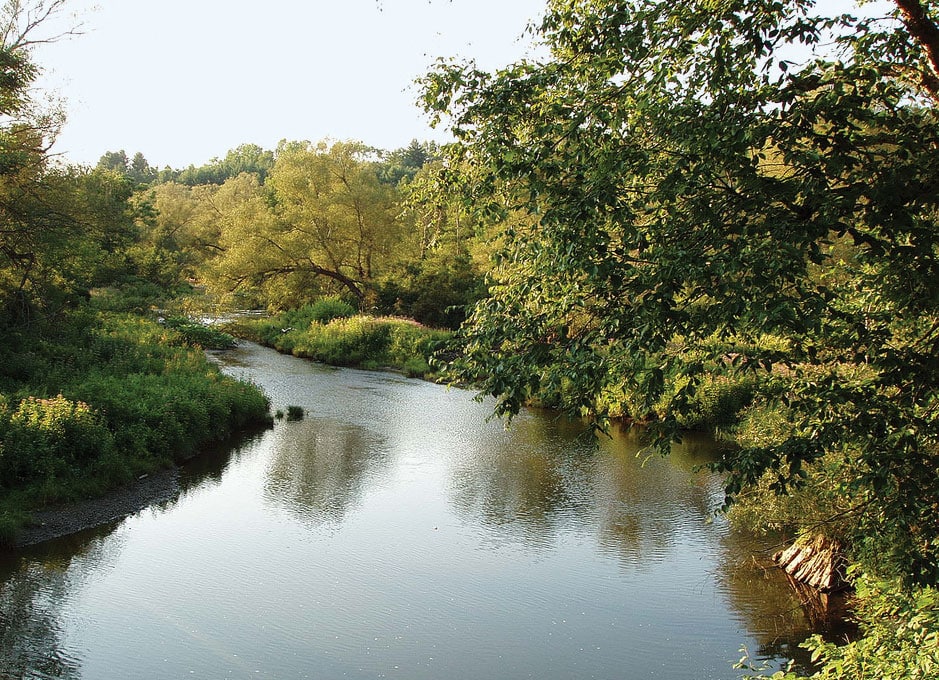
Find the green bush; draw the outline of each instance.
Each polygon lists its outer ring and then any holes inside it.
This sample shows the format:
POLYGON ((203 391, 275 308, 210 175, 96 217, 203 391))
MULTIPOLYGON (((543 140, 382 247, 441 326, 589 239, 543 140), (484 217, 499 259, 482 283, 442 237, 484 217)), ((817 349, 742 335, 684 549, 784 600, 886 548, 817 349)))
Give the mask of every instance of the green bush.
POLYGON ((112 447, 113 443, 111 434, 100 417, 86 403, 67 399, 60 394, 50 399, 42 399, 30 396, 22 400, 11 413, 4 407, 5 422, 0 443, 0 485, 10 489, 30 480, 62 478, 72 476, 112 447))
POLYGON ((191 320, 185 317, 168 317, 164 320, 163 325, 178 332, 185 343, 191 345, 201 347, 205 349, 229 349, 235 346, 235 338, 229 334, 219 330, 191 320))
POLYGON ((390 345, 391 334, 389 325, 367 316, 352 317, 335 319, 325 324, 313 322, 297 342, 292 351, 296 355, 312 358, 332 365, 351 366, 360 365, 367 361, 381 363, 385 358, 390 345))
MULTIPOLYGON (((813 680, 839 680, 849 678, 861 680, 932 680, 939 677, 939 591, 934 587, 923 587, 905 591, 897 583, 880 581, 865 577, 857 580, 857 602, 855 614, 863 636, 844 644, 828 643, 818 634, 802 645, 812 651, 812 658, 819 670, 807 677, 813 680)), ((771 676, 774 680, 807 680, 802 676, 790 672, 780 671, 771 676)), ((750 678, 763 676, 745 676, 750 678)))
POLYGON ((328 323, 335 319, 351 317, 356 313, 355 307, 348 303, 337 297, 326 297, 318 300, 307 306, 305 314, 309 316, 311 321, 322 323, 328 323))

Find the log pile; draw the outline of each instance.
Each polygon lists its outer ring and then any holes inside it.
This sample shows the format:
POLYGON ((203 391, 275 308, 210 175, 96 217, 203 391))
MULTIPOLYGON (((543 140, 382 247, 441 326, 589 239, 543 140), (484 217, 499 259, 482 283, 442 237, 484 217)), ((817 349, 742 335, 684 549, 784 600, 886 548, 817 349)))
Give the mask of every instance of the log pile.
POLYGON ((808 585, 822 592, 832 592, 844 589, 848 586, 845 576, 845 562, 840 542, 822 535, 801 538, 788 548, 773 555, 773 561, 782 568, 795 580, 808 585))

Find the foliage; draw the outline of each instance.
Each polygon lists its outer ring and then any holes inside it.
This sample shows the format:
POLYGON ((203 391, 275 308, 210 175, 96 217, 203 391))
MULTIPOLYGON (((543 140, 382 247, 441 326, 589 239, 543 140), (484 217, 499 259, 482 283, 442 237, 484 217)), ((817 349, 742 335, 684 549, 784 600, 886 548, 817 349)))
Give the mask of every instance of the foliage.
POLYGON ((181 171, 166 170, 160 174, 160 182, 174 182, 192 187, 211 184, 220 185, 244 173, 255 175, 262 184, 274 164, 274 153, 253 144, 243 144, 227 152, 225 158, 215 159, 200 167, 190 166, 181 171))
POLYGON ((97 456, 110 451, 113 445, 111 434, 100 417, 86 403, 67 400, 61 394, 49 399, 41 399, 30 396, 22 400, 13 411, 0 410, 0 488, 11 488, 36 479, 46 479, 73 475, 97 456))
POLYGON ((937 229, 939 158, 936 3, 897 0, 890 18, 870 20, 820 14, 809 0, 695 2, 554 0, 537 32, 552 55, 542 63, 522 62, 490 74, 469 65, 441 63, 424 79, 424 105, 440 119, 447 117, 458 142, 448 149, 450 167, 461 172, 463 204, 481 220, 502 225, 504 245, 491 278, 490 297, 478 303, 462 335, 466 353, 451 366, 459 380, 473 380, 498 399, 496 411, 509 416, 543 391, 563 388, 570 411, 606 418, 613 393, 629 395, 634 416, 659 415, 653 423, 663 450, 694 410, 696 393, 707 388, 709 366, 721 365, 725 375, 784 380, 776 395, 793 420, 783 439, 730 451, 717 466, 728 473, 727 500, 770 473, 773 489, 784 492, 803 481, 806 467, 830 454, 844 454, 853 478, 845 488, 864 536, 881 538, 875 569, 902 575, 913 583, 939 579, 939 409, 939 321, 937 229), (786 351, 761 347, 755 340, 766 333, 786 340, 786 351), (537 224, 516 219, 519 212, 535 217, 537 224))
POLYGON ((135 152, 133 158, 129 158, 123 149, 116 152, 107 152, 100 158, 96 168, 100 170, 114 172, 128 179, 136 185, 148 184, 154 181, 158 174, 156 169, 152 168, 141 152, 135 152))
POLYGON ((268 319, 257 320, 252 323, 252 327, 265 344, 274 345, 274 339, 296 330, 303 331, 315 323, 324 324, 336 319, 346 318, 354 315, 356 311, 354 307, 337 297, 327 296, 316 300, 301 307, 283 312, 268 319))
POLYGON ((434 159, 439 152, 439 148, 434 142, 426 142, 422 143, 415 139, 408 146, 385 154, 379 167, 378 173, 381 181, 396 186, 404 182, 410 181, 423 167, 434 159))
POLYGON ((386 355, 390 340, 389 326, 371 317, 355 316, 355 317, 336 319, 326 324, 312 323, 298 338, 292 350, 295 355, 312 358, 331 365, 358 366, 368 363, 377 364, 386 355))
POLYGON ((166 327, 171 328, 179 333, 187 344, 196 346, 206 349, 229 349, 234 347, 236 343, 235 338, 230 334, 194 321, 185 317, 168 317, 162 322, 166 327))
POLYGON ((402 371, 411 377, 424 377, 432 374, 430 361, 434 354, 443 347, 451 333, 429 329, 409 320, 363 316, 331 316, 323 313, 328 310, 346 311, 335 299, 326 298, 323 304, 316 303, 266 319, 241 322, 234 330, 239 334, 284 352, 334 365, 370 368, 390 368, 402 371))
POLYGON ((317 300, 302 310, 298 310, 296 317, 292 314, 288 313, 288 318, 292 320, 297 318, 298 325, 308 325, 313 322, 327 323, 333 320, 353 316, 356 311, 355 307, 338 297, 328 296, 317 300), (300 320, 309 317, 309 323, 305 324, 300 320))
POLYGON ((485 286, 483 276, 466 253, 453 257, 442 254, 406 266, 403 273, 391 276, 378 284, 376 304, 379 312, 413 318, 419 322, 433 327, 455 329, 465 320, 468 309, 485 295, 485 286))
POLYGON ((363 283, 373 279, 377 267, 388 255, 398 233, 393 211, 393 188, 380 182, 370 149, 359 143, 311 144, 307 142, 284 143, 278 149, 275 163, 263 186, 254 176, 242 175, 222 185, 222 191, 233 181, 245 185, 242 198, 225 216, 226 220, 218 241, 219 256, 214 261, 211 283, 220 290, 262 287, 291 276, 305 275, 316 280, 324 291, 343 292, 364 300, 363 283))
POLYGON ((102 492, 156 466, 185 457, 207 442, 224 439, 239 429, 266 422, 268 404, 263 394, 255 387, 222 375, 200 350, 190 348, 182 333, 136 316, 82 312, 69 312, 66 323, 34 324, 30 329, 8 328, 0 354, 0 506, 20 518, 23 507, 102 492))
MULTIPOLYGON (((825 641, 821 636, 816 635, 803 645, 812 651, 812 659, 818 666, 818 670, 808 677, 814 680, 832 680, 844 678, 863 680, 925 680, 936 677, 939 672, 939 592, 932 586, 917 588, 911 591, 900 588, 896 582, 875 581, 869 578, 857 580, 858 592, 858 605, 855 613, 863 634, 856 640, 840 645, 825 641)), ((774 680, 806 680, 795 673, 780 671, 771 676, 774 680)))

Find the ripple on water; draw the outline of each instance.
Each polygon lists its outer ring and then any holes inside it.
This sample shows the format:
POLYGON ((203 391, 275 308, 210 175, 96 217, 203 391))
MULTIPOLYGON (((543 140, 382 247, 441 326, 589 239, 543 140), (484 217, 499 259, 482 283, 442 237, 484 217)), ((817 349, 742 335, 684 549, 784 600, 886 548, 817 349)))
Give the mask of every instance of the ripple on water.
POLYGON ((776 585, 755 581, 755 570, 730 568, 743 562, 734 534, 710 513, 719 497, 720 479, 694 470, 704 459, 700 443, 678 451, 669 459, 636 457, 641 445, 622 432, 598 440, 583 427, 540 412, 524 412, 509 430, 485 419, 492 405, 473 403, 468 393, 388 375, 327 368, 248 345, 218 358, 231 373, 249 378, 268 392, 275 408, 302 405, 308 414, 301 422, 282 423, 191 477, 177 502, 124 523, 118 531, 64 549, 54 568, 37 553, 4 570, 0 587, 0 678, 50 660, 49 677, 173 677, 478 678, 736 678, 732 665, 744 643, 773 655, 774 643, 796 627, 770 637, 765 622, 791 606, 776 585))

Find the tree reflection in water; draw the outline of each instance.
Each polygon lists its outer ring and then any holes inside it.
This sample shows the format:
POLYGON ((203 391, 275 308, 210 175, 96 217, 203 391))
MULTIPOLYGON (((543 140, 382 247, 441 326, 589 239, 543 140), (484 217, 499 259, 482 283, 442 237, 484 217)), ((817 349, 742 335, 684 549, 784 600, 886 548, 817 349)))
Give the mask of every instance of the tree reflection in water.
POLYGON ((315 525, 324 524, 338 524, 360 498, 365 480, 385 466, 387 458, 385 444, 381 437, 370 431, 352 424, 330 419, 309 418, 301 421, 286 423, 275 429, 272 447, 273 454, 265 478, 265 498, 268 503, 285 507, 303 521, 315 525))
POLYGON ((719 497, 719 479, 714 475, 699 472, 697 467, 708 460, 700 443, 677 446, 669 460, 642 455, 642 445, 634 435, 618 431, 598 438, 583 423, 541 415, 518 418, 500 443, 462 459, 454 471, 454 503, 461 513, 478 515, 483 523, 514 538, 530 544, 549 545, 561 531, 573 528, 596 534, 602 551, 618 554, 626 563, 636 565, 645 560, 663 559, 677 535, 683 534, 690 524, 701 526, 708 521, 719 497))
POLYGON ((847 629, 837 605, 823 621, 765 558, 759 563, 753 556, 766 555, 770 541, 730 527, 726 519, 715 514, 723 499, 722 478, 702 468, 715 457, 717 443, 705 436, 690 434, 665 458, 645 452, 640 433, 620 429, 598 439, 581 423, 539 416, 518 418, 500 444, 464 457, 454 469, 453 502, 460 513, 474 518, 508 539, 546 548, 557 543, 566 531, 592 535, 602 552, 615 556, 628 569, 641 569, 675 559, 677 554, 704 547, 703 534, 716 544, 716 569, 701 578, 715 577, 730 606, 755 635, 759 648, 750 650, 754 660, 794 658, 804 667, 809 658, 797 645, 814 632, 828 631, 832 637, 844 636, 847 629))
POLYGON ((63 609, 79 575, 88 573, 92 566, 106 566, 106 540, 112 535, 115 524, 81 533, 23 551, 19 554, 0 560, 0 678, 79 678, 82 661, 65 647, 62 629, 63 609))

